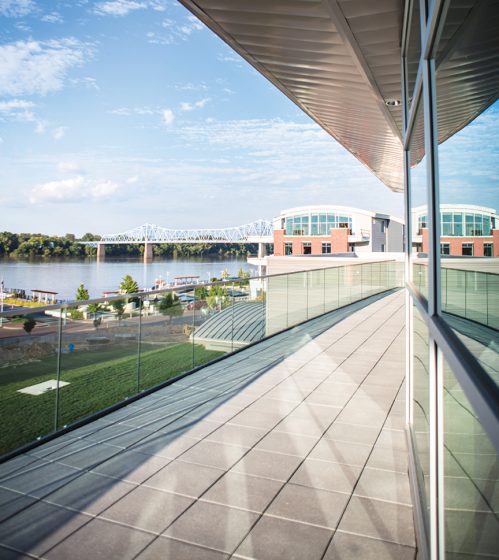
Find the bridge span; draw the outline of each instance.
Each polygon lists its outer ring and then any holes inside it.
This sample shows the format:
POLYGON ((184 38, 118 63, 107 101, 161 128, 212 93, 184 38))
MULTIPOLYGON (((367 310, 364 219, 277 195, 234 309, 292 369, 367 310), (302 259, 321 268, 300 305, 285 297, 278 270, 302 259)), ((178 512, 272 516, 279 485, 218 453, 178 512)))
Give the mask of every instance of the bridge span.
POLYGON ((105 246, 115 244, 144 244, 144 261, 152 260, 152 246, 156 244, 169 243, 175 244, 184 243, 224 243, 257 244, 259 256, 264 256, 266 244, 273 243, 273 226, 271 221, 260 219, 253 222, 234 227, 205 229, 171 229, 147 223, 127 231, 119 233, 104 234, 99 241, 87 242, 81 242, 87 245, 97 247, 97 258, 102 260, 105 256, 105 246))

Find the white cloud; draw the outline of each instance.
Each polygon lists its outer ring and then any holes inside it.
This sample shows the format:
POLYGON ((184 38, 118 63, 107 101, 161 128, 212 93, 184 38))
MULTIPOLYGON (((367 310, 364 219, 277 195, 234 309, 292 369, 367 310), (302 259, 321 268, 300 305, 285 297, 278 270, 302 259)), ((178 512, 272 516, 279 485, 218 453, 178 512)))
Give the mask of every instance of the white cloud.
POLYGON ((106 199, 117 193, 119 189, 119 185, 113 181, 107 180, 89 180, 80 175, 75 177, 44 183, 36 186, 29 192, 29 200, 31 204, 50 203, 78 203, 84 201, 94 201, 106 199))
POLYGON ((0 0, 0 15, 8 17, 21 17, 26 15, 30 13, 35 7, 33 0, 0 0))
POLYGON ((180 110, 183 112, 189 112, 198 108, 203 108, 210 100, 209 98, 205 98, 193 103, 185 102, 181 102, 180 106, 180 110))
POLYGON ((174 114, 172 110, 170 109, 164 109, 162 113, 162 120, 164 124, 168 126, 172 124, 174 120, 174 114))
POLYGON ((111 110, 109 113, 115 115, 121 116, 142 115, 152 115, 160 112, 160 110, 151 108, 152 107, 145 106, 141 107, 123 107, 111 110))
POLYGON ((67 72, 73 67, 80 65, 84 62, 85 57, 91 54, 92 50, 90 46, 74 38, 65 38, 65 39, 45 41, 20 41, 0 46, 0 95, 9 96, 28 94, 44 94, 62 89, 67 72))
POLYGON ((137 174, 126 179, 126 183, 129 184, 135 184, 139 180, 139 176, 138 178, 137 174))
POLYGON ((60 126, 54 129, 52 134, 54 139, 57 140, 61 140, 65 135, 68 128, 64 126, 60 126))
POLYGON ((186 35, 190 35, 193 32, 203 30, 204 26, 201 21, 197 19, 194 15, 189 15, 187 18, 187 23, 179 27, 180 32, 186 35))
POLYGON ((57 12, 52 12, 41 17, 41 21, 45 22, 46 23, 52 23, 54 24, 59 23, 63 23, 63 19, 61 15, 57 12))
POLYGON ((36 134, 37 134, 41 135, 44 134, 48 123, 46 121, 42 120, 35 120, 36 124, 35 129, 36 134))
POLYGON ((0 101, 0 113, 8 114, 22 110, 30 109, 34 107, 34 103, 29 101, 17 99, 15 99, 8 101, 0 101))
POLYGON ((162 21, 161 26, 165 31, 158 33, 152 31, 147 33, 146 36, 149 43, 165 45, 187 40, 192 33, 204 29, 204 25, 193 15, 189 15, 181 24, 170 18, 166 18, 162 21))
POLYGON ((130 12, 147 8, 147 3, 133 0, 111 0, 109 1, 96 3, 95 12, 100 15, 124 16, 129 14, 130 12))

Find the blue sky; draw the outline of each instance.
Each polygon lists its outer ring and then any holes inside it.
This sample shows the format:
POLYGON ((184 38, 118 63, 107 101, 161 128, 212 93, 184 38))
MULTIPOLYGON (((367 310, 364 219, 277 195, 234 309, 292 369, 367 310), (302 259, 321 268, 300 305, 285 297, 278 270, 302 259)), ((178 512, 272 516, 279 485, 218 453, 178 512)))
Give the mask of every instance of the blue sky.
MULTIPOLYGON (((205 227, 235 225, 273 216, 283 208, 307 204, 343 204, 402 215, 402 195, 392 193, 362 165, 179 4, 172 0, 53 0, 0 0, 0 230, 58 233, 111 232, 129 229, 147 221, 167 227, 205 227)), ((498 115, 494 108, 489 114, 497 131, 498 115)))

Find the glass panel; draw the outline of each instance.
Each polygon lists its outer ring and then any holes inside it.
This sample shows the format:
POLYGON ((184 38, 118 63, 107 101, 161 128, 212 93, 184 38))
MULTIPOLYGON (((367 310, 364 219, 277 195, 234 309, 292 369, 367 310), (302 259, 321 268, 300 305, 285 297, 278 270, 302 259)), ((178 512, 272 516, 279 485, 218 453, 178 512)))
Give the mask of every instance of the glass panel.
POLYGON ((325 270, 325 311, 330 311, 338 308, 339 304, 339 273, 340 267, 336 268, 330 268, 325 270))
POLYGON ((13 317, 3 318, 0 333, 0 353, 2 360, 0 371, 1 394, 0 399, 0 419, 1 425, 0 456, 53 431, 55 424, 55 409, 57 389, 57 365, 58 343, 59 312, 49 314, 33 310, 13 317))
POLYGON ((446 558, 497 557, 498 547, 499 521, 497 515, 499 511, 499 461, 495 448, 481 425, 476 413, 466 397, 459 383, 447 363, 444 361, 444 500, 446 558))
POLYGON ((324 281, 325 275, 325 270, 315 270, 307 272, 308 276, 307 282, 308 286, 308 318, 317 317, 325 312, 325 285, 324 281))
POLYGON ((481 74, 478 69, 483 67, 485 51, 488 69, 496 68, 499 55, 496 24, 497 10, 493 3, 483 2, 469 10, 458 6, 450 6, 441 37, 437 59, 436 85, 439 143, 439 154, 440 211, 445 214, 452 212, 454 220, 453 237, 447 237, 447 230, 443 229, 440 241, 449 243, 449 253, 441 258, 442 276, 442 317, 485 369, 497 368, 499 341, 497 332, 490 328, 499 303, 496 280, 499 272, 497 248, 488 249, 497 230, 490 230, 499 207, 499 190, 497 186, 499 119, 499 102, 488 105, 493 98, 490 92, 499 89, 499 73, 481 74), (489 108, 480 113, 482 107, 489 108))
POLYGON ((193 363, 193 353, 191 336, 193 331, 192 318, 192 310, 193 302, 192 295, 181 294, 181 300, 178 293, 167 292, 144 297, 141 326, 139 385, 141 391, 165 381, 178 374, 192 369, 193 363))
POLYGON ((266 335, 268 336, 287 328, 288 324, 287 313, 287 309, 288 291, 287 287, 288 281, 288 275, 274 276, 267 278, 266 305, 266 335))
POLYGON ((189 294, 196 299, 186 306, 185 312, 186 330, 193 332, 189 342, 194 345, 192 349, 193 357, 192 367, 196 367, 232 351, 234 347, 233 342, 233 329, 235 314, 234 300, 240 298, 242 293, 233 283, 206 287, 199 287, 189 294))
POLYGON ((411 224, 411 256, 412 280, 415 286, 423 296, 427 298, 427 280, 428 276, 427 259, 428 251, 427 196, 426 157, 424 151, 424 123, 422 105, 420 102, 417 109, 417 115, 415 125, 410 144, 410 151, 411 211, 412 219, 411 224))
POLYGON ((138 392, 138 362, 139 334, 141 319, 141 299, 132 297, 121 299, 111 303, 84 305, 73 305, 68 307, 67 318, 64 322, 61 347, 61 382, 67 384, 61 389, 59 397, 58 428, 62 427, 102 410, 133 395, 138 392))
POLYGON ((413 354, 412 358, 413 376, 413 436, 416 454, 416 463, 419 481, 419 487, 424 489, 425 494, 422 498, 425 515, 425 522, 428 526, 429 518, 430 465, 429 460, 430 437, 429 430, 430 413, 429 408, 429 337, 428 330, 418 309, 413 304, 413 354))
POLYGON ((288 326, 292 326, 302 322, 308 318, 307 289, 307 272, 300 272, 296 273, 288 274, 288 326))

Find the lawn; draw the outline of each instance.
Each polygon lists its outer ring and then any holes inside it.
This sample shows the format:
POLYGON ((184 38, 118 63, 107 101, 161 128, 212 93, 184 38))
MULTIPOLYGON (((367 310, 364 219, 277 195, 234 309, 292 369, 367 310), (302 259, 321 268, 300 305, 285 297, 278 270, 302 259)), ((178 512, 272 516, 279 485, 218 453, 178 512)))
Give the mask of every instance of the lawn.
MULTIPOLYGON (((137 346, 126 347, 62 355, 61 380, 71 383, 60 389, 59 412, 59 428, 94 413, 137 393, 137 346)), ((36 362, 0 370, 0 420, 2 427, 0 455, 53 431, 54 425, 56 392, 52 391, 36 396, 17 393, 19 389, 55 378, 56 356, 51 356, 36 362)), ((140 390, 148 388, 205 363, 223 354, 222 352, 208 351, 201 345, 194 345, 194 361, 192 343, 183 343, 159 349, 142 349, 140 365, 140 390)))

